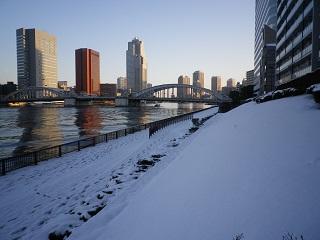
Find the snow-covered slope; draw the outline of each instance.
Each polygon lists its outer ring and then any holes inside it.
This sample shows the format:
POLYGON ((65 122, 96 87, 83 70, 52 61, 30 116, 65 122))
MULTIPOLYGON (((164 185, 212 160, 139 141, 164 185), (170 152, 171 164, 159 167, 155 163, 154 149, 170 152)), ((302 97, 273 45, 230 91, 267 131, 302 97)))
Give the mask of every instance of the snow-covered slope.
MULTIPOLYGON (((35 166, 26 167, 9 173, 5 176, 0 176, 0 240, 18 239, 23 240, 46 240, 51 232, 57 235, 69 233, 92 217, 103 208, 108 209, 109 217, 111 211, 116 214, 116 209, 120 209, 133 192, 154 176, 169 163, 176 158, 177 154, 187 145, 190 135, 188 129, 192 126, 191 119, 167 127, 154 134, 150 139, 146 130, 88 148, 65 155, 60 158, 42 162, 35 166), (138 164, 142 160, 148 160, 152 165, 143 166, 138 164)), ((196 118, 202 118, 217 112, 218 108, 212 108, 195 114, 196 118)))
POLYGON ((244 239, 264 240, 281 240, 283 235, 289 232, 308 240, 320 239, 320 145, 319 141, 320 131, 320 107, 313 101, 311 96, 306 95, 267 102, 262 104, 248 103, 225 114, 218 115, 210 120, 198 131, 190 137, 188 146, 162 171, 132 196, 127 204, 119 213, 112 215, 113 209, 105 209, 73 232, 70 238, 79 240, 86 239, 130 240, 157 239, 181 239, 222 240, 231 239, 238 234, 244 233, 244 239))

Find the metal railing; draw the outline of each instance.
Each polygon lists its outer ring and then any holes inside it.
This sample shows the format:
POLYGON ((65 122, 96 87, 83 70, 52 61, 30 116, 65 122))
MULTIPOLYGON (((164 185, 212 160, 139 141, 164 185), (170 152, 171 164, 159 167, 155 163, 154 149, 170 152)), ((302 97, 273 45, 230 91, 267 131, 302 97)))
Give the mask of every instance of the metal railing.
POLYGON ((216 106, 204 109, 203 109, 188 113, 175 116, 157 121, 135 126, 122 129, 115 131, 106 133, 91 137, 80 139, 79 140, 59 145, 41 149, 23 154, 2 159, 0 159, 0 175, 4 175, 8 172, 21 168, 32 165, 37 165, 39 162, 54 158, 57 158, 71 152, 80 151, 80 150, 100 143, 107 142, 111 140, 126 136, 142 130, 149 129, 149 138, 159 130, 173 124, 193 118, 193 114, 210 109, 216 106))

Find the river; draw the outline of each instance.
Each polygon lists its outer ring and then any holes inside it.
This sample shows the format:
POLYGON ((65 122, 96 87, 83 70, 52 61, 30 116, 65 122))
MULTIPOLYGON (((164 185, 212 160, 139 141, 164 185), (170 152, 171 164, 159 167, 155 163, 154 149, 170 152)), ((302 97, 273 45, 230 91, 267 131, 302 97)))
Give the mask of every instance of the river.
POLYGON ((185 103, 181 104, 175 103, 161 103, 160 107, 156 107, 152 104, 146 104, 139 107, 114 107, 102 105, 98 105, 71 107, 64 107, 60 105, 38 105, 19 107, 0 107, 0 158, 8 157, 21 154, 27 152, 76 140, 82 137, 92 136, 132 126, 162 119, 208 107, 207 105, 196 103, 185 103))

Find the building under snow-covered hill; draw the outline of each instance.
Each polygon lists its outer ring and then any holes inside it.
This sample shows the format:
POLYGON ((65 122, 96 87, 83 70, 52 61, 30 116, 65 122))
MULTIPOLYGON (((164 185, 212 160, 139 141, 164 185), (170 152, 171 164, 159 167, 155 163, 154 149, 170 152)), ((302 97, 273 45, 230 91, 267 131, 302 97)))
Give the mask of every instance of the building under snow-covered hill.
POLYGON ((310 95, 305 95, 270 101, 262 104, 248 103, 224 114, 220 114, 211 119, 188 139, 189 143, 171 163, 156 174, 143 187, 136 191, 125 201, 103 210, 72 233, 69 239, 107 239, 111 240, 176 239, 227 240, 243 233, 243 239, 266 240, 282 240, 285 234, 290 233, 307 240, 320 239, 320 145, 319 141, 320 131, 320 105, 315 103, 310 95))

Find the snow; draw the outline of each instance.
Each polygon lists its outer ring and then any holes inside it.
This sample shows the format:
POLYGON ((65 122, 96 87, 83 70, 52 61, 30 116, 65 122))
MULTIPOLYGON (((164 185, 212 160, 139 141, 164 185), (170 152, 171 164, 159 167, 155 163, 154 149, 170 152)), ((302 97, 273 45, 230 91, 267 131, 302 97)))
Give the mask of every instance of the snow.
POLYGON ((312 85, 314 86, 313 91, 314 92, 320 91, 320 84, 314 84, 316 85, 312 85))
MULTIPOLYGON (((67 231, 72 232, 86 221, 92 219, 90 213, 93 215, 100 210, 107 211, 109 217, 114 216, 120 211, 132 194, 143 186, 159 172, 167 166, 186 146, 190 134, 188 130, 192 125, 191 119, 168 127, 159 131, 149 139, 148 131, 143 131, 121 138, 76 152, 65 155, 63 157, 39 163, 39 165, 27 167, 10 173, 5 176, 0 177, 0 239, 48 239, 49 233, 63 234, 67 231), (138 161, 146 159, 156 160, 154 166, 149 168, 145 171, 140 169, 138 161)), ((214 108, 194 114, 195 118, 203 118, 216 113, 218 108, 214 108)))
POLYGON ((319 136, 320 108, 309 95, 301 95, 267 102, 263 104, 247 103, 225 114, 219 114, 206 122, 204 126, 185 140, 183 146, 165 168, 161 168, 156 174, 150 171, 151 177, 130 194, 126 201, 112 203, 93 218, 72 232, 70 239, 108 239, 113 240, 128 239, 133 240, 156 239, 231 239, 238 234, 244 233, 244 239, 257 239, 261 240, 280 239, 288 232, 298 236, 303 235, 304 239, 320 239, 320 187, 320 163, 319 136))

